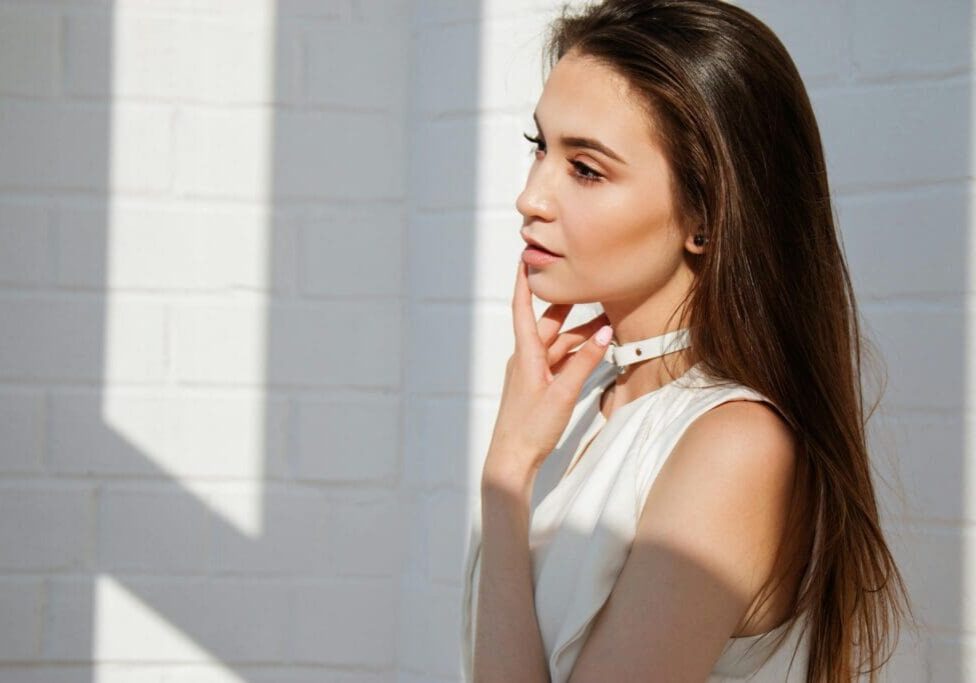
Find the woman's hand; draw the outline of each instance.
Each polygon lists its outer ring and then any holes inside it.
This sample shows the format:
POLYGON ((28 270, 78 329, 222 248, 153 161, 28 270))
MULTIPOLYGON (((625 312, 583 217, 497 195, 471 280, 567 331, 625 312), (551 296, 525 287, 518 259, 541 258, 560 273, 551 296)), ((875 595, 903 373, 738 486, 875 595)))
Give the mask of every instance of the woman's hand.
POLYGON ((604 357, 612 333, 605 313, 563 333, 558 332, 574 304, 552 304, 536 322, 527 280, 527 264, 519 261, 512 304, 515 339, 515 351, 508 361, 499 410, 482 476, 482 487, 491 486, 522 490, 534 480, 535 473, 557 444, 569 421, 585 380, 604 357), (604 327, 605 340, 598 340, 596 332, 604 327), (569 353, 582 343, 580 349, 569 353))

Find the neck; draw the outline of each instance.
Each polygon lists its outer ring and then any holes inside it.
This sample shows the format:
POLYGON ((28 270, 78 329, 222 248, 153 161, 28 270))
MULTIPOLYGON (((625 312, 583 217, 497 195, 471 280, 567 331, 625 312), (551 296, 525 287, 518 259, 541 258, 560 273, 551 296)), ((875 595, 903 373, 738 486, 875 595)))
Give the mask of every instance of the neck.
MULTIPOLYGON (((698 360, 692 347, 688 347, 646 360, 639 361, 626 366, 626 371, 617 376, 609 394, 606 414, 610 413, 617 407, 659 388, 685 373, 698 360)), ((614 342, 619 345, 641 341, 687 327, 687 319, 676 316, 669 322, 665 316, 643 315, 638 318, 637 311, 625 313, 619 308, 605 305, 604 310, 614 329, 614 342)))
POLYGON ((602 407, 605 416, 609 417, 616 408, 632 401, 673 381, 689 370, 696 362, 690 348, 631 365, 625 373, 616 376, 614 383, 607 388, 606 393, 608 397, 602 407))
MULTIPOLYGON (((604 311, 614 330, 614 341, 621 345, 654 337, 689 326, 689 311, 683 307, 695 276, 691 269, 682 266, 665 282, 653 292, 615 300, 601 302, 604 311)), ((628 365, 626 372, 617 376, 611 398, 611 407, 622 405, 644 394, 657 389, 683 374, 698 360, 692 346, 657 357, 628 365)))

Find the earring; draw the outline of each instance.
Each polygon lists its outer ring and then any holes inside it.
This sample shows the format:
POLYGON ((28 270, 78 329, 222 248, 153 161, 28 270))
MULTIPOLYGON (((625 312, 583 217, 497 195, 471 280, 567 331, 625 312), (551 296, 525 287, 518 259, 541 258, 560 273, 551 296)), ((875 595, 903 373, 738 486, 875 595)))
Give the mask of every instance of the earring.
POLYGON ((703 246, 707 242, 707 238, 701 233, 695 234, 694 241, 695 245, 699 246, 703 246))

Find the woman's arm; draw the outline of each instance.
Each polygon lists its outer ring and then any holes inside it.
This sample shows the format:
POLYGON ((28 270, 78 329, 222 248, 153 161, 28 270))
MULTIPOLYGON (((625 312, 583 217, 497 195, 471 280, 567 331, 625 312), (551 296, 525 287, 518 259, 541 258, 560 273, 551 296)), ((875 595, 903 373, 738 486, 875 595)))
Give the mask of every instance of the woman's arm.
POLYGON ((536 472, 557 444, 570 419, 584 383, 603 358, 612 333, 604 314, 564 332, 560 330, 573 304, 552 304, 536 322, 527 280, 527 265, 519 260, 512 303, 515 349, 507 364, 498 415, 482 474, 482 546, 473 666, 475 683, 549 683, 548 669, 535 609, 533 572, 528 540, 532 490, 536 472))
POLYGON ((513 681, 546 683, 550 680, 535 608, 533 574, 528 539, 532 477, 494 478, 487 472, 482 487, 482 544, 473 669, 475 683, 509 682, 513 681), (514 486, 505 482, 515 480, 514 486))

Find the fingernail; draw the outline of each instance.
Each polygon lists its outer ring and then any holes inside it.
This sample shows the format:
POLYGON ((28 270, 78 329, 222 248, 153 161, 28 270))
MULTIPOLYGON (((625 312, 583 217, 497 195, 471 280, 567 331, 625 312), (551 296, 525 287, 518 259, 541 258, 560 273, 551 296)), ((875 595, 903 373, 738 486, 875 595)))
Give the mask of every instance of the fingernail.
POLYGON ((613 331, 612 327, 609 325, 605 325, 599 329, 595 336, 596 342, 601 346, 607 346, 612 337, 613 331))

